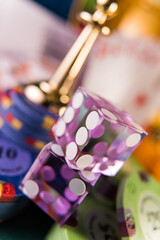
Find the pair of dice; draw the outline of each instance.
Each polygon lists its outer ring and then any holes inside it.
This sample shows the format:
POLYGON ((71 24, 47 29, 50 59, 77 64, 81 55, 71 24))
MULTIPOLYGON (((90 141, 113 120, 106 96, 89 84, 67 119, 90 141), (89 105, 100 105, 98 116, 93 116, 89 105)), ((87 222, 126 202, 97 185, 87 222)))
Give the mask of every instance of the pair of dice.
POLYGON ((48 143, 41 151, 28 173, 27 173, 20 186, 21 190, 57 222, 61 225, 70 217, 77 207, 93 187, 101 175, 114 176, 120 169, 123 165, 125 161, 133 152, 145 136, 146 132, 138 125, 134 122, 130 115, 124 112, 119 110, 110 103, 98 96, 87 92, 87 91, 80 87, 75 93, 72 99, 63 115, 52 128, 55 138, 52 142, 48 143))

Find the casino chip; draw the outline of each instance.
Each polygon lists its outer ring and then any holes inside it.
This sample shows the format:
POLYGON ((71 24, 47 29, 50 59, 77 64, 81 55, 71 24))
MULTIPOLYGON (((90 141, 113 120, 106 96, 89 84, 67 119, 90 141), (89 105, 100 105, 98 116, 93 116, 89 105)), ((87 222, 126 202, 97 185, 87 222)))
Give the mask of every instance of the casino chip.
POLYGON ((18 87, 19 88, 14 88, 1 94, 0 100, 1 98, 0 113, 1 131, 9 138, 22 147, 33 152, 38 153, 44 145, 52 140, 51 128, 54 124, 58 117, 58 116, 52 113, 46 109, 42 106, 34 104, 30 101, 24 96, 22 88, 18 87))
POLYGON ((23 93, 23 89, 20 87, 14 87, 15 85, 28 83, 33 81, 50 79, 57 66, 55 63, 51 64, 46 61, 40 60, 27 60, 22 58, 22 57, 9 54, 0 55, 0 221, 11 217, 18 211, 26 205, 29 201, 18 188, 20 183, 26 174, 36 157, 37 153, 41 150, 44 145, 52 140, 51 128, 55 122, 58 116, 52 113, 42 106, 34 104, 25 97, 23 93), (5 90, 9 88, 11 90, 5 90))
POLYGON ((138 171, 133 173, 128 177, 123 180, 122 181, 118 190, 117 199, 117 213, 118 221, 122 238, 122 240, 156 240, 160 239, 160 188, 157 182, 151 177, 142 171, 138 171))
POLYGON ((18 188, 19 185, 21 181, 32 164, 35 158, 35 155, 34 155, 20 147, 7 138, 0 132, 0 220, 2 220, 10 217, 13 215, 24 206, 25 206, 28 201, 23 195, 21 191, 18 188))

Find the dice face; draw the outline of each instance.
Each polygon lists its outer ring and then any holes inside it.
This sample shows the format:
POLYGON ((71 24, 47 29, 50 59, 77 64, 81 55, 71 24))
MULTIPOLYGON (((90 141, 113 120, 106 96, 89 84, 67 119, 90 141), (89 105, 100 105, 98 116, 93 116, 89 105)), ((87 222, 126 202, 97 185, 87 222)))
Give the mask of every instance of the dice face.
POLYGON ((63 225, 70 215, 74 212, 76 208, 85 197, 95 184, 99 178, 100 174, 90 172, 85 170, 79 171, 69 168, 65 161, 63 157, 63 152, 60 146, 54 142, 51 142, 44 147, 40 153, 29 171, 23 180, 20 186, 20 189, 52 218, 61 225, 63 225))
POLYGON ((88 170, 97 173, 101 173, 108 176, 113 176, 117 173, 124 163, 124 162, 132 153, 146 135, 146 132, 134 122, 130 115, 124 112, 119 110, 111 104, 99 96, 86 92, 83 88, 79 88, 76 92, 63 115, 52 128, 57 143, 61 145, 64 155, 64 157, 67 163, 71 168, 79 170, 88 170), (88 153, 86 154, 81 152, 83 151, 88 153))

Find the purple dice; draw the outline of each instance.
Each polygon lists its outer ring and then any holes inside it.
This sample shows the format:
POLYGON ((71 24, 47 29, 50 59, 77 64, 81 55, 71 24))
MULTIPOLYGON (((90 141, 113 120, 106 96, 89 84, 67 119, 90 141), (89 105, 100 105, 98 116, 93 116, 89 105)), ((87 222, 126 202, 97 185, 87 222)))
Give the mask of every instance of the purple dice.
POLYGON ((145 131, 135 123, 129 114, 119 110, 102 98, 96 95, 86 92, 83 88, 79 88, 76 92, 63 115, 53 127, 53 132, 55 136, 55 140, 47 144, 40 153, 29 171, 23 180, 20 186, 21 190, 50 216, 61 225, 70 217, 77 207, 93 187, 99 178, 101 174, 109 176, 114 176, 119 170, 127 159, 146 135, 145 131))
POLYGON ((76 92, 63 115, 52 128, 56 141, 62 148, 65 160, 70 168, 78 170, 86 170, 95 173, 100 173, 109 176, 113 176, 117 173, 124 163, 124 162, 132 153, 136 149, 138 145, 147 134, 140 126, 136 124, 129 114, 119 110, 110 103, 104 99, 87 91, 80 87, 76 92))
POLYGON ((65 161, 63 152, 61 148, 58 144, 54 142, 50 142, 44 147, 40 153, 29 171, 23 180, 20 186, 20 189, 52 218, 61 225, 63 224, 74 211, 76 208, 85 197, 95 184, 99 178, 100 174, 85 170, 74 170, 68 167, 65 161))

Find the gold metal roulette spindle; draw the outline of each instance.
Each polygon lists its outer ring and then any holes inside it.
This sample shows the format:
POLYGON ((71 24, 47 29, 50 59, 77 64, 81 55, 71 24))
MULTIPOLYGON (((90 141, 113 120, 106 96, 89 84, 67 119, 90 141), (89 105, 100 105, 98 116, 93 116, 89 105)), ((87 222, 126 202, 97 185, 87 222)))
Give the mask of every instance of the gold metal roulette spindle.
POLYGON ((116 15, 118 8, 118 3, 114 0, 97 0, 97 4, 95 12, 92 15, 86 12, 80 12, 80 19, 85 22, 87 22, 87 24, 59 66, 53 76, 49 81, 44 81, 24 86, 24 93, 27 98, 34 103, 43 105, 55 112, 59 114, 64 106, 68 104, 73 93, 72 90, 76 79, 80 71, 84 64, 86 59, 92 48, 100 32, 106 36, 110 34, 110 30, 107 26, 108 20, 112 19, 116 15))

